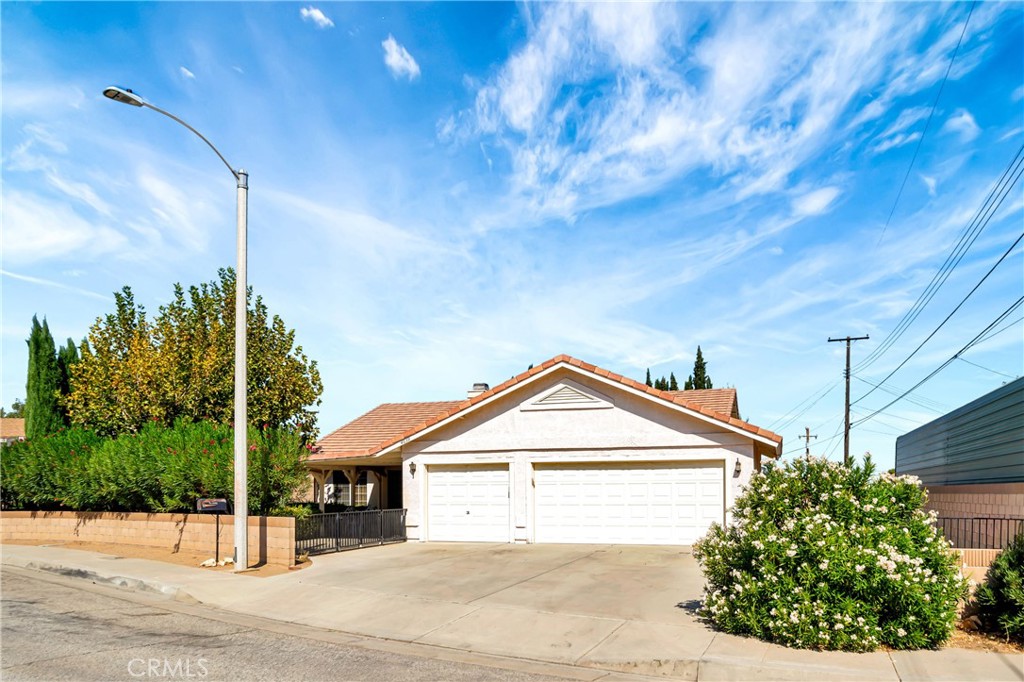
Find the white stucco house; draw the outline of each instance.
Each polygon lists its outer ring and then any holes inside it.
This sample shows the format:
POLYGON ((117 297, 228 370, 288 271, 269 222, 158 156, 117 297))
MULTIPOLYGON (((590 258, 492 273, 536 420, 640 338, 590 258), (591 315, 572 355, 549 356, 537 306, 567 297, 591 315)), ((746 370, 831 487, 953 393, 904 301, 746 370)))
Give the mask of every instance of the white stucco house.
POLYGON ((733 500, 764 457, 777 458, 782 451, 782 437, 739 419, 735 389, 664 392, 562 354, 493 388, 478 383, 466 400, 428 403, 391 403, 380 406, 322 438, 308 464, 321 492, 343 483, 350 500, 382 508, 405 507, 408 540, 567 543, 690 544, 704 534, 712 522, 729 522, 733 500))

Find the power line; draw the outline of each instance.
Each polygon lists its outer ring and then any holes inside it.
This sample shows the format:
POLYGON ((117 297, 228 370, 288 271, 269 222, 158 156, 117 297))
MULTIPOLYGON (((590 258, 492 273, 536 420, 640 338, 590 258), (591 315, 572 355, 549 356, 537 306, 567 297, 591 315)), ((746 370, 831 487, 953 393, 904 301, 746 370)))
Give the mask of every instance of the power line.
POLYGON ((774 422, 767 427, 777 432, 785 429, 811 409, 839 385, 839 381, 834 381, 810 396, 800 403, 774 422), (799 412, 790 417, 788 416, 812 399, 814 400, 799 412), (778 423, 778 428, 775 427, 778 423), (778 422, 785 422, 780 424, 778 422))
POLYGON ((1003 327, 996 331, 991 333, 980 339, 977 345, 986 341, 998 335, 1019 324, 1024 321, 1024 317, 1021 317, 1003 327))
POLYGON ((947 69, 932 105, 924 128, 918 141, 909 166, 901 184, 876 246, 880 244, 890 223, 915 163, 932 120, 938 103, 960 48, 977 1, 972 3, 956 46, 948 64, 947 69))
POLYGON ((985 334, 994 327, 999 324, 1015 310, 1024 303, 1024 295, 1019 298, 984 329, 956 353, 916 384, 898 397, 853 424, 855 426, 871 419, 887 409, 907 395, 911 393, 936 375, 974 345, 980 342, 985 334))
MULTIPOLYGON (((917 396, 907 399, 911 402, 923 408, 937 412, 942 413, 950 411, 951 407, 930 399, 917 396)), ((891 395, 898 395, 902 389, 892 386, 883 386, 879 384, 875 384, 855 375, 854 378, 861 382, 890 394, 891 395)))
POLYGON ((1024 238, 1024 232, 1017 238, 982 278, 964 297, 942 322, 893 370, 877 385, 855 401, 854 405, 859 402, 875 391, 890 378, 910 360, 951 318, 968 300, 1024 238))
POLYGON ((854 367, 854 371, 861 371, 875 362, 903 335, 934 297, 991 220, 995 212, 990 210, 994 204, 997 210, 1019 178, 1021 170, 1024 165, 1024 145, 1021 145, 974 215, 970 220, 951 251, 922 293, 896 326, 882 342, 854 367))
POLYGON ((1017 377, 985 367, 979 364, 970 361, 962 357, 956 358, 961 361, 976 367, 1007 378, 1012 379, 1016 379, 1017 377))

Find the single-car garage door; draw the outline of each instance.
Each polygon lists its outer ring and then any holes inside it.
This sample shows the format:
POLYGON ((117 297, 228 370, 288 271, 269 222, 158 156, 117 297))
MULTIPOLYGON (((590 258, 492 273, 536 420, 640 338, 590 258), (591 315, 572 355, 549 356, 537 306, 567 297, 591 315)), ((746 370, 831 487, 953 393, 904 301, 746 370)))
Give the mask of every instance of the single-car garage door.
POLYGON ((428 467, 428 539, 435 541, 463 541, 510 542, 510 520, 509 465, 491 466, 461 465, 435 465, 428 467))
POLYGON ((724 469, 721 463, 643 463, 535 465, 535 542, 544 543, 691 544, 705 534, 712 522, 724 522, 724 469))

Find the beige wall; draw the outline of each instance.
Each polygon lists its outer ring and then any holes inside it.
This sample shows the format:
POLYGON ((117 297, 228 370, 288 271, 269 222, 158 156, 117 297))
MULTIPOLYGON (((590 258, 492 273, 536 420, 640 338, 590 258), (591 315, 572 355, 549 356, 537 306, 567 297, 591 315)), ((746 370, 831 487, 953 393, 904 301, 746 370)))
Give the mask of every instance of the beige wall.
MULTIPOLYGON (((195 551, 214 555, 217 525, 214 515, 151 513, 83 512, 40 512, 7 511, 0 513, 0 542, 34 541, 39 540, 114 543, 166 548, 173 551, 195 551)), ((295 519, 290 517, 248 517, 249 564, 264 563, 289 566, 295 563, 295 519)), ((220 520, 220 558, 229 557, 233 554, 233 515, 221 515, 220 520)))
POLYGON ((1020 518, 1024 517, 1024 483, 1004 483, 1000 484, 986 484, 929 486, 927 509, 937 511, 942 518, 981 518, 1005 517, 1020 518))
POLYGON ((524 391, 514 391, 437 430, 402 446, 404 506, 408 509, 407 530, 409 540, 424 540, 427 535, 427 475, 430 465, 501 463, 510 466, 510 535, 514 542, 534 542, 533 496, 533 465, 549 463, 654 462, 681 462, 723 467, 725 472, 724 515, 727 523, 731 522, 731 509, 735 498, 749 480, 754 468, 754 443, 751 438, 706 420, 681 414, 677 410, 626 390, 621 385, 562 369, 540 379, 524 391), (603 405, 579 410, 569 405, 562 408, 535 409, 537 398, 561 385, 574 387, 603 401, 603 405), (409 471, 409 463, 416 463, 416 476, 409 471))

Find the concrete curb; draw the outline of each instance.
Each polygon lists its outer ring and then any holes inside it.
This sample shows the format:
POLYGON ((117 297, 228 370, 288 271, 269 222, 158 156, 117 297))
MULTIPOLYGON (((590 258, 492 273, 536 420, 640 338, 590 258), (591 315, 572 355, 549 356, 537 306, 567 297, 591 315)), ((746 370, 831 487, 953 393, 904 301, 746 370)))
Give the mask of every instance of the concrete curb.
POLYGON ((172 598, 196 601, 180 586, 150 579, 114 574, 103 574, 91 569, 59 562, 54 562, 35 560, 24 561, 12 560, 5 556, 3 560, 3 565, 50 573, 72 578, 87 580, 96 584, 108 585, 120 588, 164 595, 172 598))

